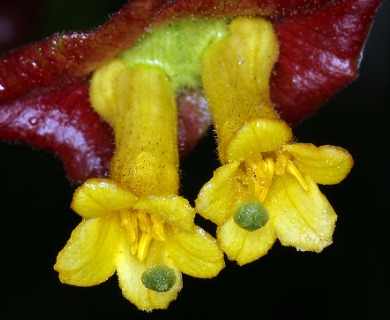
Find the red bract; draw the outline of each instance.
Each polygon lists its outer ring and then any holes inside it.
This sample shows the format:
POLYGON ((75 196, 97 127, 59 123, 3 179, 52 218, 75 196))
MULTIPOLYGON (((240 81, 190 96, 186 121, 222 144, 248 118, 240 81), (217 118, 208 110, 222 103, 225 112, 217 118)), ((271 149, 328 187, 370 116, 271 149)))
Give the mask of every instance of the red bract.
POLYGON ((23 141, 35 146, 47 149, 54 152, 63 160, 66 171, 71 179, 78 182, 84 181, 87 177, 98 176, 105 176, 108 171, 109 162, 113 152, 113 137, 110 126, 101 120, 91 107, 88 100, 89 88, 88 80, 62 86, 56 90, 48 90, 27 97, 23 97, 9 104, 5 103, 1 108, 1 135, 3 139, 23 141))
MULTIPOLYGON (((92 110, 88 100, 88 77, 92 71, 124 49, 132 46, 147 30, 167 21, 192 17, 206 17, 211 18, 255 14, 268 17, 274 25, 280 42, 281 53, 272 78, 272 98, 286 121, 294 123, 310 114, 336 92, 356 77, 361 52, 376 10, 382 0, 309 1, 263 0, 254 1, 190 0, 165 1, 161 0, 135 0, 126 5, 119 13, 96 31, 88 33, 73 33, 53 36, 36 44, 0 56, 0 139, 20 141, 51 150, 59 155, 65 163, 70 178, 80 182, 91 176, 103 176, 107 173, 108 163, 113 151, 113 140, 111 130, 92 110)), ((194 99, 182 99, 180 140, 186 152, 204 133, 208 119, 197 107, 194 99)))

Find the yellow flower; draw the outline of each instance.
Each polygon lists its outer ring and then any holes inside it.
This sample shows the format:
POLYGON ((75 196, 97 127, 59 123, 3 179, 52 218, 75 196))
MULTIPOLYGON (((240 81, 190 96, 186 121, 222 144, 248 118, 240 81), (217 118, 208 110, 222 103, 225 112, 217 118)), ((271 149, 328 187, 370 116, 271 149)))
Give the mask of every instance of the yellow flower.
POLYGON ((213 177, 202 189, 196 202, 196 209, 200 214, 218 225, 217 235, 222 249, 230 259, 235 260, 241 265, 255 260, 266 254, 277 238, 286 246, 293 246, 300 250, 320 251, 331 243, 336 217, 334 210, 318 188, 317 183, 326 184, 334 184, 339 182, 351 171, 352 159, 348 152, 341 148, 330 146, 316 147, 310 144, 298 143, 291 143, 291 129, 280 120, 260 118, 247 123, 237 135, 230 145, 240 144, 241 148, 231 155, 227 164, 217 169, 213 177))
POLYGON ((115 129, 116 151, 111 163, 109 179, 90 179, 75 191, 71 207, 84 219, 73 232, 71 238, 58 256, 55 267, 62 282, 80 286, 91 286, 103 282, 116 272, 124 296, 142 310, 165 308, 175 299, 182 286, 182 272, 194 277, 207 278, 217 275, 224 266, 223 254, 212 237, 194 224, 195 211, 186 200, 178 195, 179 181, 178 172, 177 121, 175 97, 171 84, 162 70, 145 66, 126 67, 121 60, 115 60, 96 71, 92 80, 90 96, 94 107, 115 129))
POLYGON ((252 262, 267 253, 277 238, 285 245, 295 247, 301 250, 320 251, 331 243, 336 219, 336 214, 324 195, 319 190, 317 184, 338 184, 349 172, 353 164, 352 158, 346 150, 331 146, 316 147, 312 144, 292 143, 292 130, 278 116, 273 107, 269 93, 269 79, 273 65, 278 55, 278 43, 272 27, 266 20, 242 18, 234 20, 231 24, 229 37, 211 46, 204 55, 203 62, 202 81, 209 104, 218 139, 219 156, 223 166, 216 170, 212 179, 204 185, 196 201, 196 211, 218 225, 217 234, 221 248, 231 260, 236 260, 240 265, 252 262))

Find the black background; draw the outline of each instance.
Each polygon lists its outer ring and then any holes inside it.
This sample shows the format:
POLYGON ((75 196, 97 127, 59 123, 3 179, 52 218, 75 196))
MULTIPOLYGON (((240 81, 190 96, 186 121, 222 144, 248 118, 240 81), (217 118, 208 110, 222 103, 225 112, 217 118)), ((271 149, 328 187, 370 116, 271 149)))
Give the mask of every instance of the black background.
MULTIPOLYGON (((217 278, 206 280, 184 277, 184 286, 176 301, 172 302, 168 310, 149 313, 139 311, 121 295, 115 275, 99 287, 79 288, 61 284, 53 267, 57 253, 62 249, 80 218, 68 208, 75 186, 68 180, 59 160, 47 152, 4 142, 0 144, 0 190, 1 218, 0 231, 1 261, 0 265, 1 285, 0 315, 1 319, 63 319, 67 318, 154 319, 184 319, 201 318, 206 319, 231 317, 269 319, 390 319, 389 242, 390 230, 389 187, 389 3, 385 2, 379 11, 364 52, 359 78, 337 95, 312 117, 293 129, 299 141, 343 146, 353 154, 355 165, 349 177, 339 185, 321 188, 339 214, 333 244, 320 254, 298 252, 293 248, 283 247, 277 242, 267 255, 254 263, 241 267, 230 261, 217 278)), ((28 40, 37 40, 56 31, 87 29, 102 22, 120 7, 124 1, 110 1, 62 0, 58 1, 41 1, 38 24, 28 40)), ((192 202, 195 198, 198 190, 212 175, 212 171, 218 165, 212 133, 210 133, 182 163, 182 193, 192 202)))

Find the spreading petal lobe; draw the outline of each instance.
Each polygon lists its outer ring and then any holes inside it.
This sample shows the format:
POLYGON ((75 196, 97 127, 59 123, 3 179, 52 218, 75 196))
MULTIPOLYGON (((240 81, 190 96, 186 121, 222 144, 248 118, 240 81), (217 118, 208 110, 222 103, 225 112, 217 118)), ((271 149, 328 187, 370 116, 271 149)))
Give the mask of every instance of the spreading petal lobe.
POLYGON ((217 275, 224 266, 223 253, 219 248, 214 238, 213 238, 201 228, 197 227, 194 232, 187 232, 176 229, 171 229, 167 234, 168 237, 167 242, 168 251, 172 259, 182 272, 194 277, 203 278, 209 278, 217 275))
POLYGON ((308 186, 308 191, 305 191, 297 180, 292 175, 286 174, 284 175, 275 177, 272 185, 269 191, 269 195, 265 201, 265 205, 270 212, 270 217, 276 230, 279 239, 283 245, 289 246, 293 246, 302 251, 312 251, 319 252, 332 243, 332 235, 334 230, 337 217, 332 207, 324 195, 321 193, 316 184, 308 175, 305 180, 308 186))
POLYGON ((120 286, 124 296, 141 310, 150 311, 154 309, 166 309, 171 301, 175 300, 182 287, 182 276, 180 271, 170 261, 167 257, 162 243, 158 241, 153 241, 149 248, 150 253, 147 256, 145 260, 141 262, 134 256, 130 254, 131 250, 128 242, 121 243, 120 249, 115 261, 120 286), (176 279, 174 286, 168 292, 156 292, 145 287, 141 279, 144 272, 149 268, 162 263, 165 264, 174 270, 176 279))
POLYGON ((106 179, 90 179, 81 186, 75 192, 71 206, 73 210, 84 218, 88 218, 106 215, 112 213, 113 211, 127 209, 131 207, 136 200, 136 196, 131 192, 122 188, 112 180, 106 179))
POLYGON ((61 282, 73 285, 82 286, 90 286, 99 284, 107 280, 115 271, 114 257, 117 251, 117 247, 123 239, 123 234, 120 228, 120 223, 117 215, 109 215, 111 216, 94 218, 86 220, 80 223, 73 232, 67 244, 58 255, 54 269, 58 272, 61 282))
POLYGON ((195 210, 191 206, 187 200, 179 196, 163 197, 153 196, 140 198, 134 205, 133 209, 143 210, 153 215, 160 217, 163 221, 168 223, 175 227, 180 228, 187 231, 191 231, 194 225, 195 210))
POLYGON ((253 231, 248 231, 241 228, 235 223, 233 218, 230 218, 226 223, 217 229, 218 238, 221 248, 227 255, 229 259, 237 261, 240 266, 251 262, 265 255, 272 246, 276 240, 276 233, 270 221, 260 229, 253 231))
POLYGON ((275 119, 260 119, 262 118, 249 121, 238 131, 232 140, 231 140, 226 149, 226 158, 228 161, 239 160, 245 160, 255 156, 262 152, 267 152, 275 150, 281 145, 291 140, 292 138, 292 132, 290 127, 282 121, 275 119))
POLYGON ((215 171, 212 179, 206 184, 202 188, 196 201, 196 210, 205 218, 210 220, 219 225, 224 223, 233 212, 229 209, 235 207, 237 191, 238 191, 236 179, 236 172, 241 162, 236 161, 220 167, 215 171))
POLYGON ((342 148, 328 145, 317 147, 311 144, 301 143, 297 143, 284 146, 287 151, 288 150, 293 157, 295 164, 302 174, 311 176, 316 183, 323 184, 336 184, 342 181, 349 173, 353 165, 353 160, 349 152, 342 148))

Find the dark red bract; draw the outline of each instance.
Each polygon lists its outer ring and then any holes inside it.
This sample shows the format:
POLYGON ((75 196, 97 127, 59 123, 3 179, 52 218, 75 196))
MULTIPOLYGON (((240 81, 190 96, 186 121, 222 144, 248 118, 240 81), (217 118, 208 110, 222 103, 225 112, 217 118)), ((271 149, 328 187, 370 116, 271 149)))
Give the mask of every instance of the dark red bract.
MULTIPOLYGON (((255 1, 189 0, 166 1, 162 0, 135 0, 126 5, 118 14, 97 30, 89 33, 75 33, 56 35, 37 43, 0 56, 0 139, 19 141, 51 150, 62 158, 70 178, 78 182, 94 176, 101 177, 107 174, 109 160, 113 152, 113 138, 111 130, 93 111, 88 100, 88 80, 90 73, 103 63, 111 59, 119 52, 133 45, 148 30, 168 21, 192 17, 203 17, 212 18, 241 15, 259 15, 268 17, 274 25, 280 44, 281 52, 271 80, 272 98, 284 119, 293 124, 309 115, 334 94, 356 77, 360 56, 374 16, 381 0, 310 1, 262 0, 255 1)), ((191 99, 180 98, 181 105, 179 139, 183 152, 187 152, 205 132, 209 120, 193 102, 200 98, 198 93, 186 93, 191 99)))

